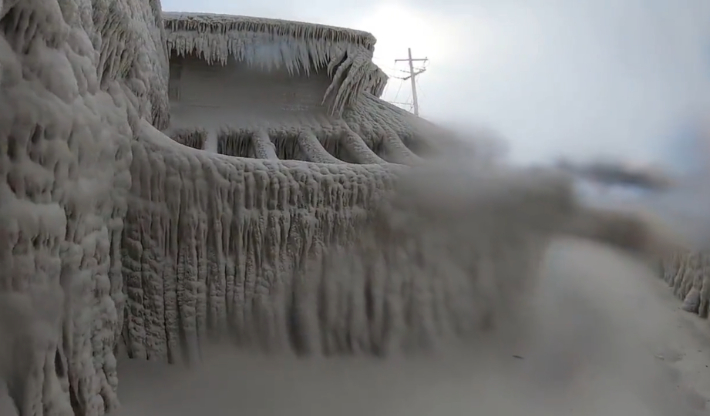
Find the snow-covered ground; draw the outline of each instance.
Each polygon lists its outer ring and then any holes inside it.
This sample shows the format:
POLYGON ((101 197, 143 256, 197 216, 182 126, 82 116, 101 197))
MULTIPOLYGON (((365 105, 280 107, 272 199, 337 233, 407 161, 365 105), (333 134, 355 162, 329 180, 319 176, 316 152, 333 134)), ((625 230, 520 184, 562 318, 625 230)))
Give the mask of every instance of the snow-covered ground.
POLYGON ((456 351, 437 357, 377 360, 373 358, 301 359, 258 356, 215 348, 201 367, 193 369, 127 360, 122 362, 120 393, 124 406, 120 414, 134 416, 169 416, 246 414, 251 415, 368 415, 449 416, 459 415, 552 416, 683 416, 707 414, 705 398, 710 396, 710 333, 707 322, 679 310, 680 303, 650 267, 625 260, 617 253, 586 243, 565 240, 550 248, 547 275, 534 299, 534 316, 520 331, 519 341, 503 341, 483 336, 476 351, 456 351))

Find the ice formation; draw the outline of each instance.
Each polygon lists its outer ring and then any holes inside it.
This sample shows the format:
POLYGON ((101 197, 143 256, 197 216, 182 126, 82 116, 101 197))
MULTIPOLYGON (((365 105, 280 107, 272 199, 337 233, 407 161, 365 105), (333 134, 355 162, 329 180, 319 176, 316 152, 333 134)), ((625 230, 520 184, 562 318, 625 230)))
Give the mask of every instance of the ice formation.
POLYGON ((31 371, 22 373, 15 360, 3 371, 19 414, 102 414, 118 405, 116 363, 113 351, 122 323, 123 300, 120 243, 131 180, 131 143, 142 118, 158 125, 167 121, 167 63, 162 33, 159 1, 87 1, 7 0, 0 3, 0 85, 0 171, 4 180, 0 181, 0 263, 2 291, 32 295, 36 291, 64 292, 66 310, 62 320, 37 321, 63 336, 47 340, 39 339, 11 346, 17 349, 33 349, 31 371))
POLYGON ((318 25, 312 25, 282 20, 263 19, 238 16, 174 13, 166 12, 164 16, 168 48, 178 56, 196 55, 210 63, 226 64, 232 58, 263 70, 283 68, 290 74, 308 74, 312 71, 325 70, 332 79, 323 97, 323 103, 328 102, 331 114, 341 115, 347 105, 353 105, 361 93, 366 91, 378 96, 382 93, 388 77, 372 62, 375 40, 371 34, 354 30, 318 25))
MULTIPOLYGON (((451 144, 434 127, 378 99, 386 78, 371 61, 375 38, 366 33, 317 25, 227 16, 164 14, 158 0, 0 0, 0 213, 0 289, 0 331, 0 405, 21 415, 102 415, 118 406, 115 348, 123 342, 132 357, 171 361, 199 360, 202 345, 211 338, 228 337, 242 347, 316 354, 360 353, 375 354, 431 347, 450 338, 472 338, 513 314, 535 282, 537 262, 550 238, 557 233, 569 233, 643 251, 654 251, 646 225, 635 217, 589 210, 577 205, 564 175, 502 170, 467 170, 427 163, 421 158, 451 144), (226 67, 242 63, 253 78, 286 69, 286 110, 261 102, 259 93, 239 102, 207 108, 216 117, 202 124, 193 116, 205 103, 183 105, 184 86, 169 79, 173 57, 226 67), (320 92, 317 88, 293 89, 310 78, 326 82, 318 101, 302 108, 295 100, 320 92), (252 104, 262 112, 247 120, 231 106, 252 104)), ((219 102, 233 98, 226 93, 212 96, 219 102)))
POLYGON ((682 251, 669 256, 661 264, 661 272, 664 279, 673 290, 674 294, 683 300, 683 309, 689 312, 697 313, 703 318, 708 318, 710 310, 710 255, 705 251, 682 251))

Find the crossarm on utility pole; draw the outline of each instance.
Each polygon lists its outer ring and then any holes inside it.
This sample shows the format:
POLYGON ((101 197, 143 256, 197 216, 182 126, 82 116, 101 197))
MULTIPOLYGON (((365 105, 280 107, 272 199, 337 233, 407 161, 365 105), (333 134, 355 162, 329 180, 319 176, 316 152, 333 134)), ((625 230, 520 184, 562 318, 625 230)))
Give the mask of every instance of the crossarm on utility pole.
POLYGON ((419 75, 425 71, 425 68, 417 71, 414 70, 413 62, 424 62, 428 61, 428 58, 412 58, 412 53, 411 48, 408 48, 408 58, 404 59, 395 59, 395 63, 404 61, 408 62, 409 66, 409 76, 401 79, 405 80, 409 79, 411 81, 412 97, 414 114, 417 116, 419 115, 418 97, 417 95, 415 77, 419 75))
POLYGON ((399 79, 406 80, 407 80, 423 73, 427 70, 425 68, 420 70, 419 70, 412 74, 403 78, 401 78, 399 79))

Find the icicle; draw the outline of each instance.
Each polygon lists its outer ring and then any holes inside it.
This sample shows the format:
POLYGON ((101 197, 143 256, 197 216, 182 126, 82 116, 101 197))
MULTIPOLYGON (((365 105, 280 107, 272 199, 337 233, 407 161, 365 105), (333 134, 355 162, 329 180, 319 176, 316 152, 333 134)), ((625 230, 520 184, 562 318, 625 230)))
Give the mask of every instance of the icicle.
POLYGON ((278 157, 276 153, 274 144, 270 139, 267 131, 263 130, 259 130, 252 135, 252 144, 256 158, 278 160, 278 157))
POLYGON ((217 153, 218 149, 218 141, 217 132, 213 130, 209 130, 207 133, 206 138, 203 149, 206 151, 210 152, 217 153))
POLYGON ((233 16, 165 13, 164 19, 168 48, 177 56, 198 55, 210 64, 226 65, 230 57, 251 67, 266 71, 284 69, 292 76, 310 73, 324 68, 333 79, 323 98, 324 103, 329 102, 331 114, 338 116, 365 91, 378 96, 383 92, 388 77, 371 61, 376 39, 369 33, 326 26, 286 21, 233 16))
POLYGON ((344 163, 332 155, 325 149, 313 132, 309 131, 303 131, 298 136, 298 145, 302 153, 307 157, 310 162, 321 163, 333 163, 337 164, 344 163))

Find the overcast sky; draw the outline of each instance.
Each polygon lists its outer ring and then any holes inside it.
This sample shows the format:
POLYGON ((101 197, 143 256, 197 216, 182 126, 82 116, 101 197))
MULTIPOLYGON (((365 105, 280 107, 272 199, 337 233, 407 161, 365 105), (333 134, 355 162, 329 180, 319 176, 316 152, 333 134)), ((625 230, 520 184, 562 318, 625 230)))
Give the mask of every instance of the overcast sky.
MULTIPOLYGON (((374 59, 390 76, 401 76, 404 64, 395 65, 394 59, 405 57, 409 46, 417 57, 429 57, 427 72, 418 78, 421 115, 432 120, 464 126, 484 126, 495 130, 511 142, 511 156, 518 161, 546 161, 562 156, 578 159, 599 156, 630 159, 640 162, 679 162, 685 151, 679 138, 694 123, 700 124, 710 120, 710 3, 706 0, 382 0, 360 0, 350 3, 327 0, 262 0, 244 3, 224 0, 163 0, 164 10, 236 14, 308 21, 371 31, 378 39, 374 59)), ((410 102, 409 84, 392 78, 383 97, 389 101, 410 102)))

